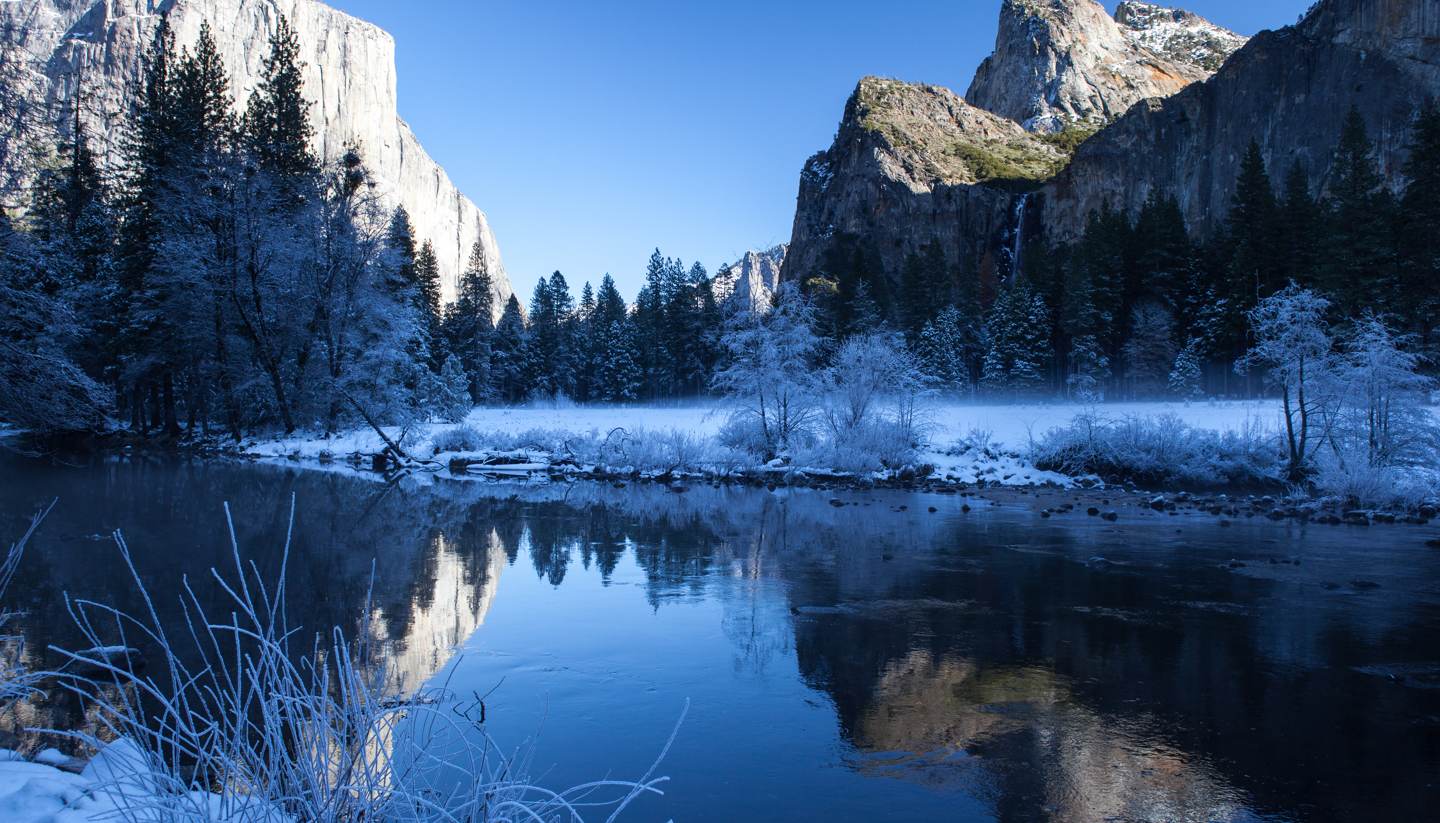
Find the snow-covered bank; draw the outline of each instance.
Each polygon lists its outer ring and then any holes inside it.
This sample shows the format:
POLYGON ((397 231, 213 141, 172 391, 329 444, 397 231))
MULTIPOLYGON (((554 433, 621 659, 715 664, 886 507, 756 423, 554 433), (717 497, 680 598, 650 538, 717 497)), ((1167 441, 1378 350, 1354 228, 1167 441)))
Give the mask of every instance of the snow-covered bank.
POLYGON ((181 807, 206 812, 205 820, 218 823, 243 820, 258 823, 285 823, 293 818, 255 803, 226 803, 221 795, 190 791, 184 804, 166 803, 149 768, 144 754, 130 741, 122 739, 104 746, 95 757, 75 771, 70 769, 70 761, 51 748, 30 761, 13 751, 0 749, 0 819, 14 823, 89 823, 106 820, 141 821, 162 821, 178 819, 172 815, 181 807))
MULTIPOLYGON (((1170 416, 1191 426, 1228 433, 1274 428, 1278 411, 1271 401, 1210 403, 1127 403, 1096 406, 1056 403, 1007 404, 933 403, 925 409, 922 428, 927 442, 907 465, 862 472, 803 459, 759 465, 749 456, 721 445, 720 437, 729 409, 717 404, 666 406, 542 406, 475 409, 462 424, 429 424, 408 430, 386 429, 387 436, 402 443, 409 454, 445 466, 469 466, 484 474, 741 475, 802 475, 816 480, 840 476, 883 480, 920 475, 954 483, 1016 485, 1070 485, 1078 478, 1036 468, 1029 457, 1033 444, 1047 432, 1069 425, 1080 413, 1115 419, 1170 416)), ((386 443, 371 429, 358 429, 327 438, 305 435, 246 443, 242 451, 251 456, 307 461, 362 460, 385 450, 386 443)))
MULTIPOLYGON (((922 413, 923 444, 900 461, 865 454, 865 444, 839 443, 843 448, 799 450, 784 459, 762 464, 752 455, 724 444, 729 408, 713 403, 667 406, 541 406, 474 409, 460 425, 439 423, 385 431, 393 441, 403 438, 407 453, 439 470, 487 476, 664 477, 693 476, 819 484, 841 481, 1022 486, 1094 484, 1103 478, 1133 481, 1146 488, 1197 487, 1281 487, 1281 411, 1276 401, 1142 402, 1086 405, 1061 403, 975 404, 949 401, 929 404, 922 413)), ((305 435, 246 443, 241 450, 248 456, 315 463, 350 462, 364 466, 387 445, 373 430, 362 429, 327 438, 305 435)), ((1440 474, 1433 465, 1409 466, 1356 495, 1355 503, 1391 508, 1407 500, 1433 497, 1440 484, 1440 474)), ((1318 491, 1344 497, 1347 490, 1327 487, 1318 491)))

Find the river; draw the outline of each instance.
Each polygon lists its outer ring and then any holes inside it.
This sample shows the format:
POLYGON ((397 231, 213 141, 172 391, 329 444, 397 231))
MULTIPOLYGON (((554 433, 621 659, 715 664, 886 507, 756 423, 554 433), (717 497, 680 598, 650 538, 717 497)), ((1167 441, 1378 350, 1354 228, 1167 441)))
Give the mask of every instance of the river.
MULTIPOLYGON (((444 683, 457 698, 486 693, 486 730, 504 745, 532 742, 537 780, 555 789, 603 776, 636 777, 650 765, 689 700, 690 710, 661 772, 671 777, 664 797, 643 799, 625 819, 695 821, 811 819, 1006 820, 1420 820, 1440 809, 1440 551, 1425 545, 1440 529, 1409 526, 1342 527, 1154 512, 1130 505, 1114 523, 1076 511, 1041 517, 1075 495, 1054 489, 990 500, 970 495, 598 484, 502 484, 423 476, 388 484, 354 472, 218 461, 95 458, 63 462, 0 456, 0 539, 14 539, 37 506, 60 499, 26 556, 11 593, 33 665, 54 664, 44 648, 77 644, 62 594, 140 607, 110 532, 122 531, 166 620, 174 619, 181 577, 232 566, 222 504, 231 503, 244 555, 275 574, 293 497, 298 514, 289 570, 292 624, 357 628, 370 607, 374 634, 402 688, 444 683)), ((84 710, 55 694, 4 725, 83 726, 84 710)))

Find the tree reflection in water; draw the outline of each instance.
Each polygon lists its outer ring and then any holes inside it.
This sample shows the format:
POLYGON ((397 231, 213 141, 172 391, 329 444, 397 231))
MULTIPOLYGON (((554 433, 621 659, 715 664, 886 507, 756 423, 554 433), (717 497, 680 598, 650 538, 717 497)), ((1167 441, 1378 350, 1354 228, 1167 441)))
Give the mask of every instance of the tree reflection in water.
MULTIPOLYGON (((697 486, 681 494, 661 486, 501 485, 434 477, 386 485, 353 475, 248 465, 104 461, 79 469, 6 460, 5 475, 27 478, 0 491, 1 527, 9 534, 38 501, 60 494, 63 502, 17 578, 30 652, 70 640, 59 594, 67 591, 133 608, 116 555, 99 535, 123 527, 153 590, 175 592, 181 577, 228 561, 219 501, 231 501, 246 549, 265 569, 281 539, 291 494, 301 503, 290 584, 304 626, 360 626, 374 562, 373 627, 397 683, 410 691, 441 674, 477 690, 514 677, 516 705, 547 684, 557 689, 548 710, 619 716, 634 702, 632 668, 654 669, 651 691, 688 690, 664 698, 695 697, 702 745, 677 749, 667 769, 676 778, 665 813, 686 819, 733 819, 755 809, 737 788, 751 787, 780 816, 869 808, 932 815, 946 798, 969 798, 980 816, 1013 819, 1423 818, 1434 801, 1433 775, 1440 764, 1440 562, 1417 532, 1357 556, 1353 533, 1294 524, 1242 523, 1223 531, 1208 519, 1134 518, 1112 525, 1078 515, 1043 520, 1027 509, 977 507, 962 515, 959 499, 883 493, 849 493, 838 508, 827 494, 697 486), (828 751, 800 704, 828 706, 841 747, 828 751), (766 737, 819 740, 805 759, 756 749, 766 737), (565 619, 573 659, 555 660, 544 625, 565 619), (1381 597, 1320 585, 1361 576, 1382 583, 1381 597), (706 698, 745 707, 709 724, 703 718, 706 698), (496 604, 509 607, 504 626, 484 625, 496 604), (645 614, 622 617, 616 609, 642 597, 645 614), (728 649, 729 671, 715 668, 715 642, 728 649), (843 762, 858 784, 823 770, 843 762), (831 787, 833 799, 804 794, 812 786, 831 787), (454 659, 467 646, 479 656, 473 665, 454 659), (1267 563, 1271 557, 1304 557, 1303 565, 1267 563), (1249 561, 1243 570, 1220 568, 1231 557, 1249 561)), ((84 724, 83 710, 58 698, 6 719, 7 726, 84 724)), ((557 724, 543 734, 559 751, 589 752, 591 727, 557 724)), ((661 740, 672 713, 626 735, 661 740)))

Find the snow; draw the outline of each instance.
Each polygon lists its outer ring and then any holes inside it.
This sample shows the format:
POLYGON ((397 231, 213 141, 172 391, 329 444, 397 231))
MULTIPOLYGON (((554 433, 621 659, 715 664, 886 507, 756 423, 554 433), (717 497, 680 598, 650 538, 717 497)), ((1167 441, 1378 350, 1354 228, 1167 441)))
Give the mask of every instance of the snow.
MULTIPOLYGON (((544 451, 541 444, 564 444, 582 458, 587 446, 593 453, 619 429, 635 442, 649 444, 661 464, 677 451, 682 455, 672 462, 694 469, 718 470, 737 467, 736 457, 716 441, 730 410, 718 401, 686 404, 619 406, 546 405, 476 408, 460 426, 436 422, 411 431, 405 445, 410 454, 444 463, 455 457, 504 463, 475 470, 477 474, 543 474, 556 455, 544 451)), ((986 404, 946 400, 931 403, 925 414, 928 447, 918 455, 917 464, 932 464, 939 478, 971 484, 981 480, 1006 485, 1070 484, 1076 479, 1036 469, 1024 457, 1032 443, 1049 430, 1069 424, 1078 415, 1087 414, 1110 420, 1170 415, 1193 427, 1223 432, 1278 431, 1279 407, 1276 401, 1142 402, 1097 404, 1051 403, 986 404)), ((342 459, 351 454, 373 454, 384 450, 384 442, 370 429, 357 429, 328 438, 303 435, 249 443, 244 450, 252 456, 315 463, 322 458, 342 459)), ((812 476, 836 474, 832 466, 795 467, 812 476)), ((386 429, 390 438, 400 438, 400 429, 386 429)), ((655 467, 637 466, 643 473, 655 467)))
POLYGON ((0 749, 0 820, 9 823, 84 823, 107 820, 150 820, 201 819, 193 813, 205 808, 204 819, 222 821, 227 819, 277 823, 287 820, 275 810, 245 803, 223 804, 221 796, 195 792, 183 797, 162 794, 143 754, 133 742, 122 738, 103 747, 80 775, 57 769, 53 762, 66 759, 55 750, 45 750, 32 763, 13 751, 0 749))

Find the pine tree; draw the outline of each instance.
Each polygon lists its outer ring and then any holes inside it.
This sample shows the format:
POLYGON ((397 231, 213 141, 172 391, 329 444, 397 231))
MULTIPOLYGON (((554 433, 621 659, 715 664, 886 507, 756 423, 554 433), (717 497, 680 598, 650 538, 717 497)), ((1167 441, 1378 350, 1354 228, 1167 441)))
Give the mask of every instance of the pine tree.
POLYGON ((1168 389, 1172 395, 1185 399, 1197 399, 1203 396, 1202 375, 1202 368, 1198 345, 1194 340, 1177 354, 1168 376, 1168 389))
POLYGON ((1193 251, 1178 202, 1174 197, 1152 193, 1140 211, 1131 236, 1133 263, 1130 267, 1130 279, 1127 283, 1128 303, 1132 305, 1147 299, 1157 301, 1171 310, 1181 301, 1193 251))
POLYGON ((458 358, 467 375, 472 401, 482 404, 493 397, 490 371, 491 351, 491 337, 493 333, 493 281, 490 275, 483 245, 478 239, 472 249, 466 269, 460 276, 457 286, 457 298, 448 315, 446 337, 451 352, 458 358))
POLYGON ((453 354, 446 358, 438 375, 438 389, 434 408, 443 420, 453 423, 462 422, 469 413, 472 407, 469 378, 459 361, 453 354))
POLYGON ((427 239, 416 256, 414 267, 417 300, 416 309, 421 319, 421 329, 424 340, 422 345, 428 367, 437 374, 449 354, 446 337, 444 333, 439 268, 433 246, 427 239))
POLYGON ((1440 106, 1431 100, 1422 109, 1414 125, 1404 171, 1407 181, 1401 200, 1398 218, 1401 260, 1400 267, 1401 276, 1400 293, 1405 296, 1404 305, 1398 313, 1417 334, 1423 353, 1432 354, 1438 342, 1436 329, 1440 319, 1440 229, 1440 158, 1440 106))
POLYGON ((634 334, 639 366, 642 372, 642 395, 650 400, 670 393, 669 378, 673 372, 671 354, 666 348, 666 328, 665 309, 667 300, 666 273, 668 263, 657 247, 648 261, 644 284, 636 298, 634 319, 634 334))
POLYGON ((1045 383, 1045 369, 1051 353, 1048 335, 1048 312, 1041 297, 1033 293, 1027 284, 1021 281, 1000 295, 992 309, 989 323, 990 345, 985 358, 982 382, 987 389, 1019 393, 1039 390, 1045 383))
POLYGON ((1278 209, 1271 180, 1258 144, 1253 139, 1242 162, 1226 228, 1227 254, 1227 280, 1222 295, 1229 310, 1225 319, 1221 345, 1226 358, 1235 356, 1244 349, 1248 326, 1246 315, 1257 302, 1280 287, 1283 268, 1278 261, 1279 248, 1278 209))
POLYGON ((607 326, 598 327, 597 358, 594 395, 598 401, 613 403, 632 402, 638 398, 642 373, 635 359, 636 344, 633 338, 633 325, 622 320, 612 322, 607 326))
POLYGON ((1390 194, 1384 189, 1364 120, 1357 109, 1352 108, 1344 123, 1333 166, 1326 248, 1326 263, 1322 286, 1331 299, 1332 305, 1343 317, 1356 317, 1375 295, 1371 290, 1393 272, 1393 257, 1389 234, 1393 204, 1390 194))
POLYGON ((1291 167, 1285 178, 1283 196, 1280 203, 1279 224, 1281 251, 1279 256, 1285 281, 1306 285, 1316 283, 1318 277, 1321 216, 1316 202, 1310 191, 1308 175, 1298 159, 1291 167))
POLYGON ((923 247, 920 253, 907 256, 902 270, 900 307, 902 327, 910 340, 915 340, 925 325, 937 316, 940 310, 954 302, 953 290, 947 262, 938 242, 929 242, 923 247))
POLYGON ((276 172, 282 180, 302 178, 317 172, 318 162, 309 148, 314 132, 308 118, 310 106, 303 93, 303 63, 300 59, 298 37, 285 16, 281 15, 269 42, 270 52, 263 65, 260 84, 250 98, 244 118, 243 129, 249 146, 264 168, 276 172))
POLYGON ((528 338, 521 309, 518 300, 512 295, 507 302, 493 337, 491 373, 496 392, 503 401, 513 403, 526 399, 530 395, 528 338))
POLYGON ((966 322, 960 310, 954 306, 947 306, 936 318, 926 323, 918 336, 915 351, 922 372, 928 377, 943 391, 958 391, 968 387, 970 382, 970 370, 967 364, 967 351, 969 347, 965 329, 966 322))
POLYGON ((1173 323, 1169 312, 1156 302, 1145 302, 1135 308, 1131 324, 1131 334, 1124 347, 1127 377, 1133 394, 1142 397, 1152 396, 1163 391, 1167 386, 1176 355, 1176 349, 1173 339, 1173 323))
POLYGON ((148 388, 157 371, 148 356, 157 337, 163 337, 162 319, 148 291, 151 270, 165 230, 161 203, 175 140, 172 78, 176 56, 173 32, 163 17, 145 57, 140 89, 126 139, 126 176, 121 227, 116 251, 117 277, 111 314, 116 318, 115 351, 117 364, 115 376, 122 410, 128 413, 132 430, 148 431, 153 422, 146 414, 148 388))

